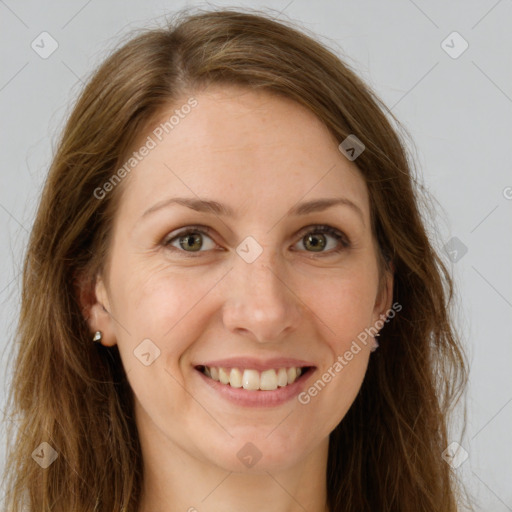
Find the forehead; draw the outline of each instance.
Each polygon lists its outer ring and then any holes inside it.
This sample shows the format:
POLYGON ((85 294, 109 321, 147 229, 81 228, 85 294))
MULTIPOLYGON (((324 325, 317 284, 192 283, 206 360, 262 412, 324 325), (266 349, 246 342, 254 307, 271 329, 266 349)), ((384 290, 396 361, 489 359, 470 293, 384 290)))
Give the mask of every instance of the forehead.
POLYGON ((358 203, 365 216, 369 217, 369 203, 366 185, 357 167, 339 152, 337 142, 324 124, 309 110, 288 98, 262 91, 258 92, 244 88, 215 86, 199 93, 183 97, 159 115, 149 130, 141 135, 133 150, 136 151, 145 144, 152 147, 136 164, 125 180, 123 196, 120 207, 139 212, 167 197, 184 194, 229 202, 233 209, 267 208, 269 202, 278 202, 289 207, 300 200, 343 195, 358 203), (184 108, 192 96, 196 102, 194 108, 184 108))

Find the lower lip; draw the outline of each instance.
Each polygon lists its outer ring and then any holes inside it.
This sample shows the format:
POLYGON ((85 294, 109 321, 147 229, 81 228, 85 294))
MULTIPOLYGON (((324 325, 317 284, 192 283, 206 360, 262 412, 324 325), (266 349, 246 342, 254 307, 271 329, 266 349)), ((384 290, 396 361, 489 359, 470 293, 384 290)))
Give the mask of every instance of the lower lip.
POLYGON ((233 403, 240 406, 251 407, 274 407, 285 403, 300 394, 305 386, 305 383, 314 372, 315 368, 311 368, 306 373, 302 375, 293 383, 276 389, 271 391, 251 390, 247 390, 243 388, 236 388, 232 387, 228 384, 223 384, 208 377, 199 370, 194 369, 200 376, 204 382, 224 398, 233 403))

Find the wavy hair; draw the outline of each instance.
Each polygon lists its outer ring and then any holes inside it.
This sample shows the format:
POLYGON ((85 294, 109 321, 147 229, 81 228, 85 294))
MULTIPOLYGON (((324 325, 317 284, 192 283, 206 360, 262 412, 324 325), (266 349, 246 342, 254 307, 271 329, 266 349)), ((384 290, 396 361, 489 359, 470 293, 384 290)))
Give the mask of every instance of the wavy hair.
POLYGON ((448 444, 449 419, 467 384, 467 359, 453 320, 454 282, 428 235, 422 208, 423 199, 411 158, 392 114, 346 63, 306 31, 263 12, 223 9, 193 12, 182 11, 163 27, 145 29, 122 43, 93 74, 77 100, 60 137, 40 201, 25 256, 14 368, 8 403, 13 433, 8 457, 6 501, 9 511, 60 512, 137 512, 142 488, 142 456, 134 419, 133 396, 116 348, 93 343, 79 298, 90 296, 93 277, 100 271, 108 253, 113 216, 119 202, 121 186, 99 201, 93 192, 111 178, 137 140, 165 108, 211 84, 237 85, 270 92, 294 100, 316 114, 339 143, 354 133, 367 147, 356 162, 369 191, 373 234, 378 242, 380 261, 391 262, 395 274, 393 295, 403 308, 381 331, 380 349, 372 355, 361 390, 345 417, 330 435, 327 471, 328 501, 331 512, 455 512, 464 487, 441 455, 448 444), (59 453, 50 468, 42 470, 30 456, 44 439, 59 453))

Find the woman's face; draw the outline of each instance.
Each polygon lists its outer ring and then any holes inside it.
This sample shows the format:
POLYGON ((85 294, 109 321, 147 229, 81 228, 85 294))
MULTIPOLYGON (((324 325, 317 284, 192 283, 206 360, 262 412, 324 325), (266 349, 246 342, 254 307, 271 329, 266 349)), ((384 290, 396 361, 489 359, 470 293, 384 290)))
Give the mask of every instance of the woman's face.
POLYGON ((231 471, 251 471, 289 468, 317 449, 326 450, 329 435, 350 408, 363 382, 372 342, 352 344, 365 329, 374 325, 391 304, 391 276, 380 293, 375 240, 371 233, 368 191, 358 169, 341 154, 327 129, 311 112, 288 99, 238 88, 214 87, 195 96, 197 106, 181 109, 188 97, 163 114, 152 132, 143 135, 136 149, 139 161, 127 177, 113 227, 113 236, 105 274, 96 284, 97 303, 93 307, 94 329, 102 330, 104 345, 117 344, 135 399, 137 425, 144 444, 158 450, 172 449, 231 471), (168 120, 178 108, 179 118, 166 133, 160 124, 168 120), (139 152, 145 142, 150 150, 139 152), (298 367, 303 374, 293 378, 298 367), (308 391, 318 380, 316 391, 308 391))

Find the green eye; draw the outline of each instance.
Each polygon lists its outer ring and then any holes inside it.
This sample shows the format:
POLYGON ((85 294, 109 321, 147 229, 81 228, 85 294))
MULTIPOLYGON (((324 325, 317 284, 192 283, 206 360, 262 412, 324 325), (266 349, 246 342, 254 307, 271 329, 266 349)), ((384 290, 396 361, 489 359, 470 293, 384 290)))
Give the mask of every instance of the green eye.
POLYGON ((188 249, 195 252, 200 250, 203 244, 202 238, 200 233, 196 233, 190 232, 191 233, 179 237, 178 240, 180 245, 183 249, 188 251, 188 249))
POLYGON ((301 241, 308 252, 317 252, 321 253, 325 252, 330 254, 342 251, 351 245, 343 234, 330 226, 324 225, 312 226, 301 241), (334 238, 336 241, 333 247, 328 247, 329 243, 329 237, 334 238))
POLYGON ((320 252, 324 249, 327 244, 326 237, 322 234, 318 235, 314 234, 309 234, 303 238, 304 244, 305 247, 312 250, 316 252, 320 252))
POLYGON ((164 242, 165 246, 173 250, 175 249, 182 252, 192 253, 203 252, 206 250, 215 248, 216 245, 208 234, 212 231, 209 228, 201 226, 190 226, 185 230, 164 242))
MULTIPOLYGON (((349 247, 350 243, 343 233, 332 227, 327 225, 319 225, 306 228, 305 234, 298 243, 302 245, 306 252, 326 253, 325 256, 340 252, 349 247), (334 238, 334 243, 329 240, 334 238)), ((215 249, 216 245, 211 236, 212 230, 205 226, 190 226, 162 243, 163 245, 171 250, 183 253, 198 253, 210 250, 215 249)))

